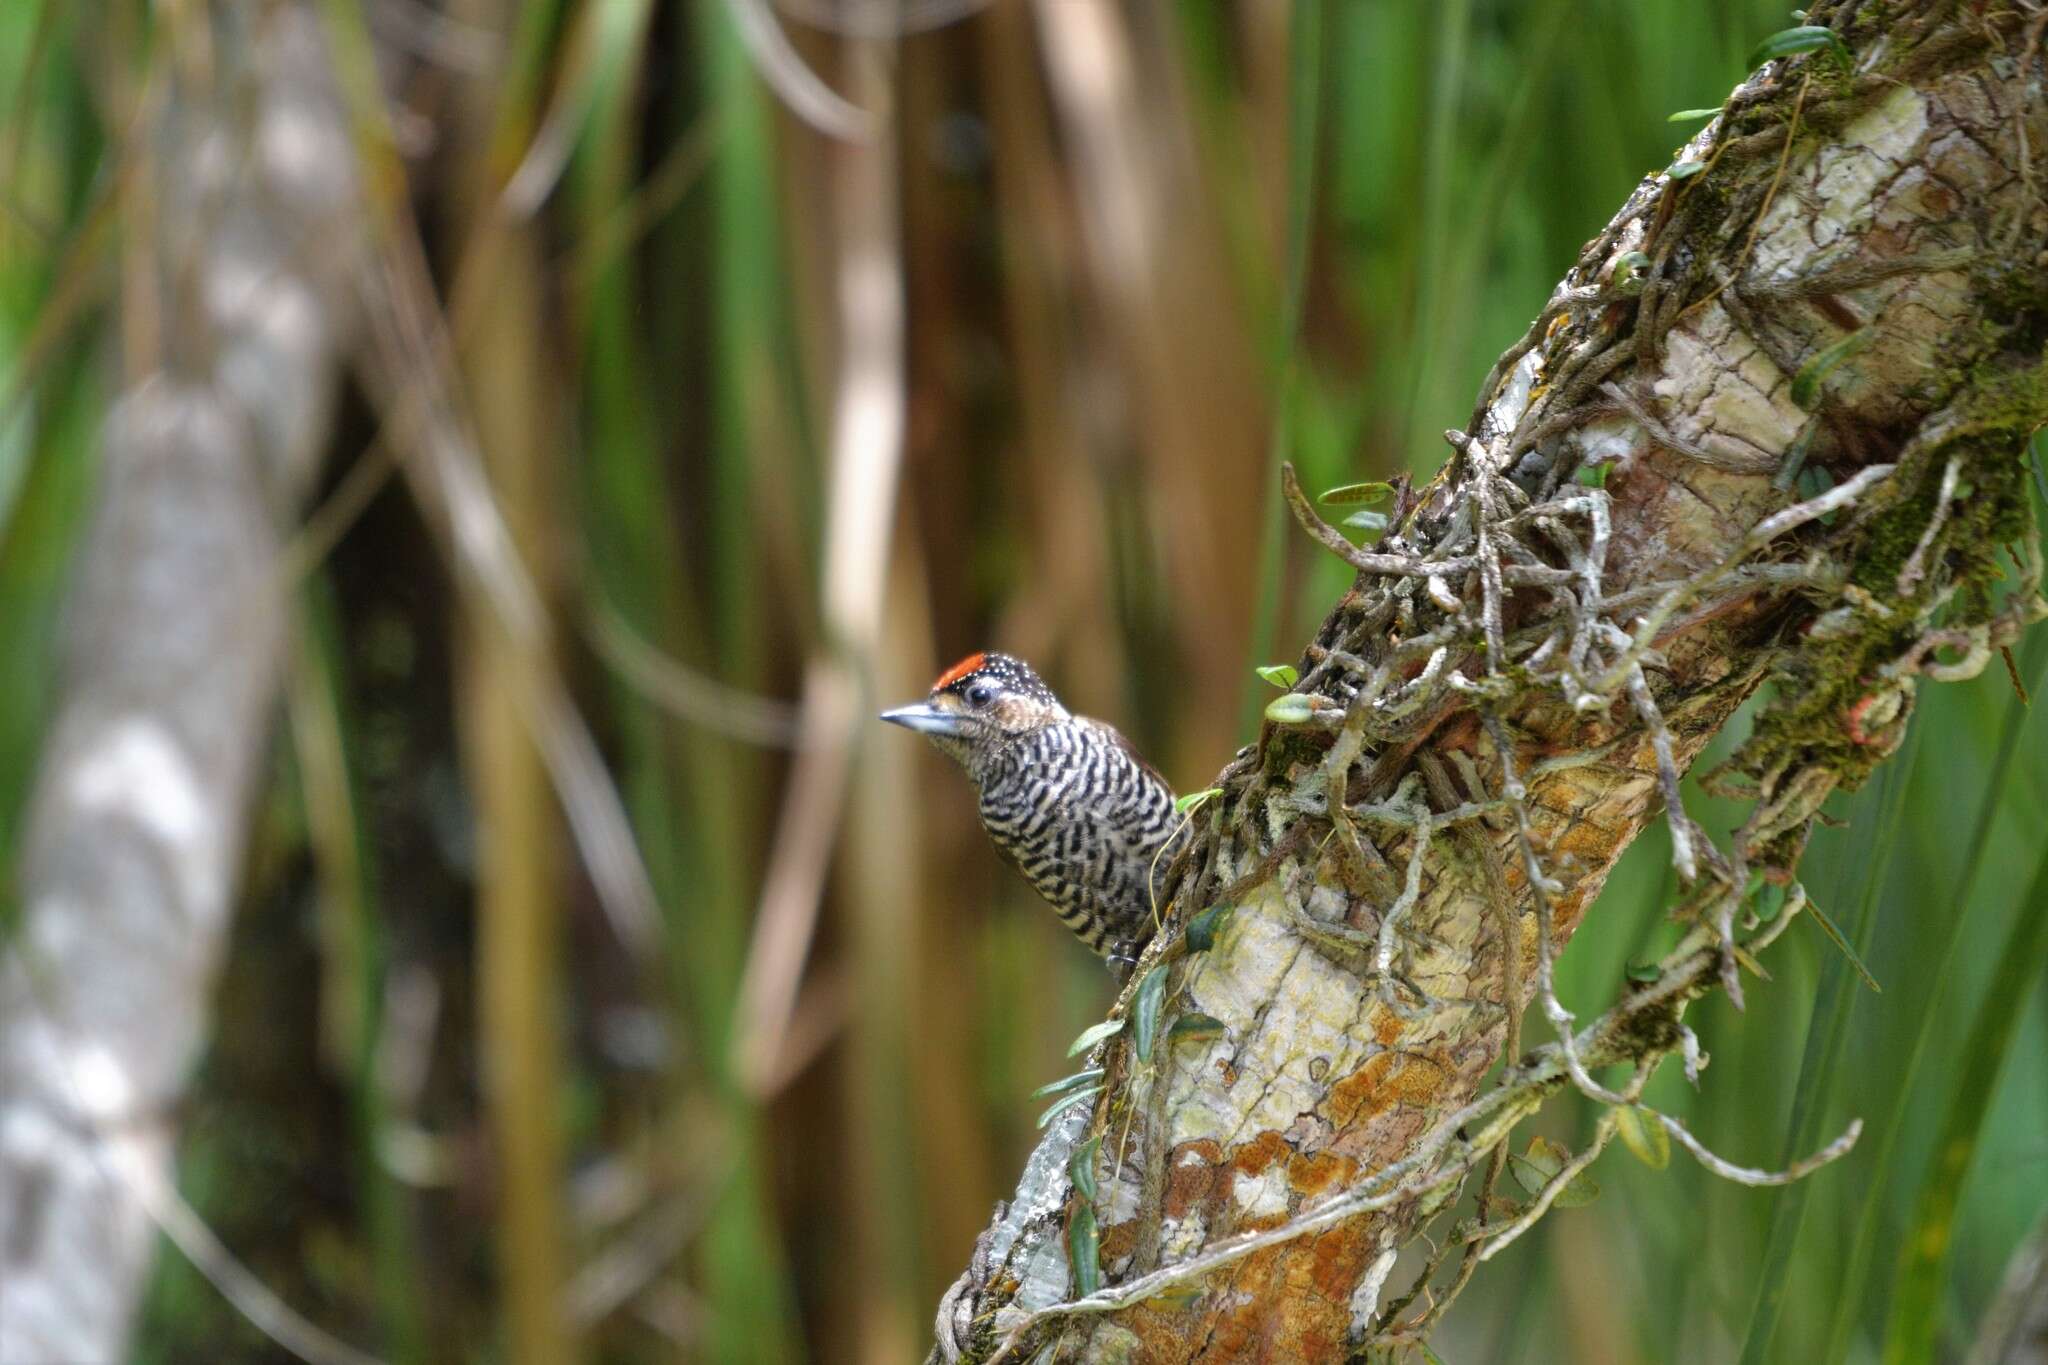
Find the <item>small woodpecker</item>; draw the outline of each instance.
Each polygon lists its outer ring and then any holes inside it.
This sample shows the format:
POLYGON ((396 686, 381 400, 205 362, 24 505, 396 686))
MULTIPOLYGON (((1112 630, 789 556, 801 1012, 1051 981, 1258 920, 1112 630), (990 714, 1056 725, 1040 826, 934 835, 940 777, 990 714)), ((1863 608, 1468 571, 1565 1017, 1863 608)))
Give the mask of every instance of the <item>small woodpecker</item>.
POLYGON ((1169 785, 1112 726, 1070 713, 1027 663, 1002 653, 971 654, 938 677, 925 701, 885 711, 879 718, 924 734, 964 769, 977 791, 980 817, 997 850, 1021 872, 1083 943, 1116 966, 1132 961, 1154 931, 1168 865, 1188 836, 1169 785))

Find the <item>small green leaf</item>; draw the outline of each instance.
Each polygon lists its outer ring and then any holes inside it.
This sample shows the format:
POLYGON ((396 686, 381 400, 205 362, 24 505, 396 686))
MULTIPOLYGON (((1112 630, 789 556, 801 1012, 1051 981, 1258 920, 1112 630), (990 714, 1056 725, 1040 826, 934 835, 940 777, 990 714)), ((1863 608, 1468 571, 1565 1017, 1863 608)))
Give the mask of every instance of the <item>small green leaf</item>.
POLYGON ((1047 1098, 1065 1093, 1100 1081, 1104 1074, 1103 1068, 1090 1068, 1045 1084, 1034 1091, 1028 1098, 1034 1100, 1047 1098))
POLYGON ((1628 980, 1640 984, 1654 983, 1662 975, 1656 963, 1640 963, 1632 961, 1626 965, 1625 973, 1628 980))
POLYGON ((1344 485, 1329 490, 1320 495, 1319 501, 1328 505, 1370 505, 1382 501, 1391 496, 1394 490, 1392 484, 1379 481, 1371 481, 1344 485))
POLYGON ((1097 1196, 1097 1184, 1095 1170, 1095 1160, 1102 1140, 1099 1132, 1077 1146, 1068 1163, 1069 1174, 1075 1190, 1091 1205, 1097 1196))
POLYGON ((1576 481, 1582 485, 1594 488, 1605 488, 1612 465, 1610 461, 1582 466, 1575 474, 1576 481))
POLYGON ((1063 1097, 1041 1114, 1036 1125, 1039 1129, 1044 1129, 1068 1110, 1092 1100, 1101 1093, 1101 1085, 1093 1085, 1063 1097))
POLYGON ((1865 326, 1820 351, 1800 368, 1792 383, 1790 395, 1796 406, 1810 411, 1817 405, 1821 382, 1841 364, 1868 348, 1875 339, 1875 331, 1865 326))
POLYGON ((1142 1063, 1149 1060, 1157 1033, 1157 1026, 1168 980, 1167 964, 1161 963, 1150 970, 1140 983, 1136 993, 1132 1014, 1134 1021, 1134 1043, 1137 1060, 1142 1063))
POLYGON ((1530 1196, 1536 1196, 1561 1169, 1562 1163, 1551 1159, 1546 1149, 1553 1146, 1540 1138, 1532 1138, 1530 1151, 1527 1155, 1510 1153, 1509 1168, 1518 1183, 1530 1196))
MULTIPOLYGON (((1519 1184, 1532 1196, 1539 1195, 1562 1171, 1571 1158, 1569 1150, 1537 1134, 1531 1137, 1528 1153, 1510 1155, 1510 1168, 1519 1184)), ((1572 1178, 1553 1200, 1553 1206, 1565 1208, 1584 1206, 1599 1196, 1599 1186, 1582 1172, 1572 1178)))
MULTIPOLYGON (((1796 494, 1804 501, 1820 496, 1835 485, 1834 477, 1825 467, 1808 464, 1794 481, 1796 494)), ((1824 517, 1823 524, 1828 524, 1824 517)))
POLYGON ((1784 887, 1773 882, 1766 881, 1757 891, 1753 899, 1752 907, 1760 922, 1768 922, 1775 919, 1782 909, 1786 899, 1786 891, 1784 887))
POLYGON ((1721 112, 1721 107, 1715 107, 1680 110, 1668 115, 1667 123, 1678 123, 1704 120, 1713 118, 1721 112))
POLYGON ((1115 1018, 1100 1022, 1083 1031, 1073 1042, 1067 1052, 1068 1057, 1077 1056, 1121 1031, 1125 1025, 1125 1019, 1115 1018))
POLYGON ((1803 25, 1781 31, 1768 37, 1751 52, 1748 65, 1752 70, 1770 60, 1827 48, 1845 70, 1852 67, 1850 51, 1840 37, 1825 26, 1803 25))
POLYGON ((1554 1207, 1565 1209, 1583 1207, 1596 1201, 1601 1193, 1601 1187, 1597 1182, 1583 1172, 1574 1176, 1559 1193, 1553 1203, 1554 1207))
POLYGON ((1213 787, 1184 795, 1175 800, 1174 809, 1177 815, 1185 815, 1222 793, 1220 787, 1213 787))
POLYGON ((1189 920, 1185 932, 1186 945, 1189 952, 1198 953, 1210 951, 1235 907, 1217 905, 1205 909, 1189 920))
POLYGON ((1302 694, 1290 692, 1268 703, 1264 711, 1265 719, 1276 724, 1285 725, 1302 725, 1313 718, 1313 708, 1308 698, 1302 694))
POLYGON ((1846 958, 1851 966, 1874 993, 1881 993, 1881 986, 1840 930, 1817 904, 1809 900, 1806 907, 1807 911, 1846 958))
POLYGON ((1670 1162, 1670 1142, 1668 1134, 1655 1115, 1637 1106, 1625 1106, 1615 1109, 1617 1135, 1628 1150, 1645 1165, 1654 1170, 1664 1170, 1670 1162))
POLYGON ((1697 175, 1706 169, 1707 162, 1693 160, 1687 160, 1674 163, 1666 169, 1665 173, 1672 181, 1683 181, 1697 175))
POLYGON ((1804 467, 1821 424, 1818 418, 1809 418, 1800 430, 1782 460, 1779 468, 1773 477, 1773 487, 1782 492, 1790 490, 1797 481, 1804 467))
POLYGON ((1169 1042, 1206 1040, 1225 1036, 1227 1031, 1222 1022, 1206 1014, 1191 1012, 1179 1016, 1168 1030, 1169 1042))
POLYGON ((1372 533, 1383 532, 1389 524, 1389 519, 1386 514, 1368 509, 1355 512, 1345 518, 1342 525, 1372 533))
POLYGON ((1068 1240, 1071 1266, 1077 1297, 1086 1299, 1100 1288, 1099 1245, 1095 1215, 1092 1204, 1084 1202, 1075 1208, 1068 1222, 1068 1240))
POLYGON ((1285 691, 1291 688, 1299 679, 1298 671, 1293 665, 1282 664, 1257 667, 1255 673, 1264 681, 1285 691))
POLYGON ((1201 1299, 1205 1291, 1199 1282, 1179 1282, 1168 1284, 1146 1298, 1147 1302, 1176 1311, 1185 1311, 1201 1299))

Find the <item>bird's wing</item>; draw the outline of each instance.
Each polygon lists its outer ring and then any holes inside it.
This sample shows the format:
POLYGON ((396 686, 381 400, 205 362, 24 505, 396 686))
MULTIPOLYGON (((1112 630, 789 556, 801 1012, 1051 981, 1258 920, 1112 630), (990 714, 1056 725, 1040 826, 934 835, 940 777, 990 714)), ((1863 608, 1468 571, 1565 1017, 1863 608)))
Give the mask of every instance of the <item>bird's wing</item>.
POLYGON ((1120 731, 1110 724, 1093 718, 1077 718, 1106 736, 1143 771, 1171 794, 1172 787, 1155 766, 1150 763, 1120 731))

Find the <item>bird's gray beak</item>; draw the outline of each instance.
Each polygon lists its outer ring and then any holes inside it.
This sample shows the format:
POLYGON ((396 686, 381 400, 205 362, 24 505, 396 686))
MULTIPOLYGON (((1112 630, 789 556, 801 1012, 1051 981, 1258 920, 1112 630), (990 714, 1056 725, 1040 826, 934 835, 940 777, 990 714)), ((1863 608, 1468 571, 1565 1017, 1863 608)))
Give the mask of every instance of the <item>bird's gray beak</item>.
POLYGON ((880 719, 922 733, 941 736, 954 736, 960 734, 963 728, 961 716, 937 708, 927 703, 916 703, 899 707, 880 713, 880 719))

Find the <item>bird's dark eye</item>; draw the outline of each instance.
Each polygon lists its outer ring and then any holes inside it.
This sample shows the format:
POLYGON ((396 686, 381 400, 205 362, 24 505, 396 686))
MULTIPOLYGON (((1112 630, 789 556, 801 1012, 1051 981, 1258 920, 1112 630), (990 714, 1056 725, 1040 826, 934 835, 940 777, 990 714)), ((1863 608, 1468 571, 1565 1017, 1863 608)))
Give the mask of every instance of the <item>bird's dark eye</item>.
POLYGON ((977 708, 986 706, 994 698, 994 690, 988 683, 976 683, 967 690, 966 698, 970 706, 977 708))

